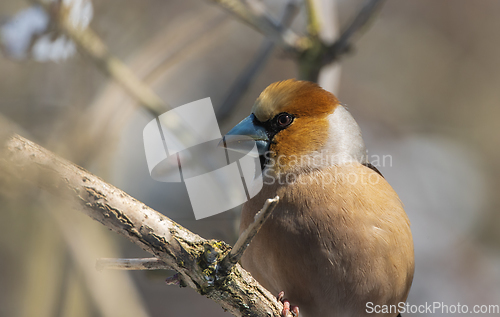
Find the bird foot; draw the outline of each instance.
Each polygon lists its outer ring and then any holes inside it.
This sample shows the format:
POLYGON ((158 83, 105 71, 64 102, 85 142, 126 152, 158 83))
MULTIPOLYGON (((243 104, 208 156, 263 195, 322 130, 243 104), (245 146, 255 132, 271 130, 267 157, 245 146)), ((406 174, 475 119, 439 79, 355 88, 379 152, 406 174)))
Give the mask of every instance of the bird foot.
POLYGON ((290 305, 290 302, 286 299, 284 297, 284 291, 282 291, 278 294, 277 299, 278 301, 282 302, 283 306, 283 309, 281 317, 288 317, 292 316, 297 317, 299 316, 299 307, 297 306, 290 305))

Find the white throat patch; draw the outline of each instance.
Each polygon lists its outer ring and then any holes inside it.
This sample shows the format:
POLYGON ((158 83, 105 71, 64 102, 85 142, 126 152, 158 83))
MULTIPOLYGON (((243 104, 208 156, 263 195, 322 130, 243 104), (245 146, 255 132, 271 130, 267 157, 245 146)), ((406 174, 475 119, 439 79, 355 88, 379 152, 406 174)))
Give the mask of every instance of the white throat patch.
POLYGON ((342 163, 351 162, 368 163, 367 154, 360 128, 350 113, 342 106, 338 104, 333 113, 328 116, 329 126, 329 136, 325 146, 322 152, 328 154, 331 158, 331 163, 342 163))

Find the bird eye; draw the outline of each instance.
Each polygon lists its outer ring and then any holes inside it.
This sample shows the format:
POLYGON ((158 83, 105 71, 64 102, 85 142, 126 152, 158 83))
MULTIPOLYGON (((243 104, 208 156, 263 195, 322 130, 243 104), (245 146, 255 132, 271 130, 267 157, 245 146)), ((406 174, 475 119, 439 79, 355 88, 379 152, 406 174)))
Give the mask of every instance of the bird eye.
POLYGON ((276 121, 277 125, 281 128, 283 128, 287 126, 292 123, 293 119, 293 116, 287 113, 281 113, 276 117, 276 121))

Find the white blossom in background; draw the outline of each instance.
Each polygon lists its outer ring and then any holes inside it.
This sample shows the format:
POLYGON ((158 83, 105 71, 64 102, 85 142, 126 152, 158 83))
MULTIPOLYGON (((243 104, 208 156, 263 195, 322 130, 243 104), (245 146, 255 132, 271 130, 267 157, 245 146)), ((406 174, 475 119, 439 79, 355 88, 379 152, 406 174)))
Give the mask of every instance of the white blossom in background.
MULTIPOLYGON (((43 8, 35 5, 23 10, 18 13, 0 28, 0 43, 4 52, 8 57, 19 60, 23 60, 29 58, 42 62, 64 60, 72 56, 76 50, 75 44, 66 36, 59 33, 50 27, 50 18, 43 8)), ((93 8, 90 0, 63 0, 62 5, 67 15, 66 17, 73 27, 81 29, 85 29, 89 24, 93 16, 93 8)), ((47 3, 57 1, 55 0, 48 0, 47 3)))
POLYGON ((34 59, 41 62, 65 60, 74 54, 76 50, 75 44, 70 40, 66 36, 62 35, 53 40, 50 34, 47 34, 37 39, 31 50, 31 54, 34 59))
POLYGON ((44 33, 48 27, 49 19, 47 15, 42 8, 33 6, 20 12, 8 22, 2 26, 0 34, 3 47, 8 56, 17 59, 24 59, 28 57, 28 52, 31 42, 34 37, 44 33))

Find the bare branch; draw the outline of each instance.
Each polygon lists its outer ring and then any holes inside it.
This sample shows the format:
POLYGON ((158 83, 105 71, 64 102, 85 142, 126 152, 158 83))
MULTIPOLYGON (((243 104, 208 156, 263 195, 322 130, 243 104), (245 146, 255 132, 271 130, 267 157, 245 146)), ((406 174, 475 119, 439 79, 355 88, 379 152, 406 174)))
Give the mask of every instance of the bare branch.
POLYGON ((234 246, 227 257, 224 261, 227 269, 238 263, 251 241, 261 228, 267 219, 269 218, 279 201, 279 196, 274 197, 276 198, 271 199, 267 199, 263 207, 255 216, 254 222, 241 234, 234 246))
POLYGON ((157 258, 137 258, 133 259, 121 258, 101 258, 96 261, 96 269, 100 271, 105 269, 126 270, 172 270, 172 268, 157 258))
POLYGON ((266 10, 259 8, 256 6, 248 6, 239 0, 210 0, 215 3, 216 3, 229 12, 275 42, 287 51, 297 53, 301 52, 308 48, 309 44, 307 37, 301 37, 288 28, 283 28, 267 14, 266 10))
POLYGON ((220 271, 220 262, 230 253, 230 247, 222 241, 206 240, 182 227, 168 218, 134 199, 124 192, 72 163, 63 159, 34 143, 17 135, 8 138, 1 150, 0 163, 0 175, 36 183, 40 187, 56 195, 72 200, 81 211, 110 229, 124 236, 171 267, 178 272, 183 283, 215 301, 236 316, 279 316, 283 308, 273 295, 253 279, 249 273, 236 264, 229 270, 220 271))

